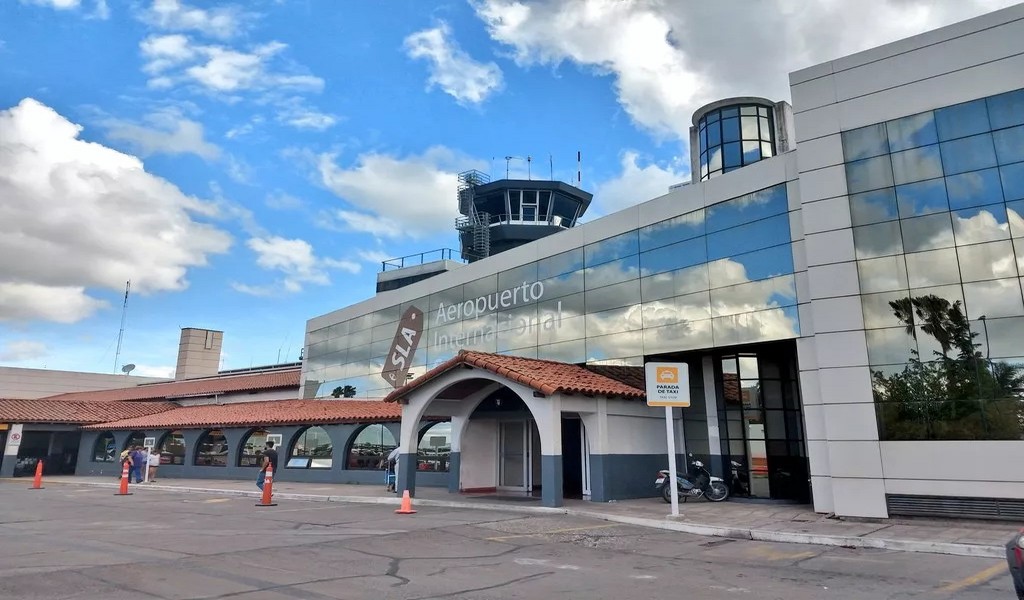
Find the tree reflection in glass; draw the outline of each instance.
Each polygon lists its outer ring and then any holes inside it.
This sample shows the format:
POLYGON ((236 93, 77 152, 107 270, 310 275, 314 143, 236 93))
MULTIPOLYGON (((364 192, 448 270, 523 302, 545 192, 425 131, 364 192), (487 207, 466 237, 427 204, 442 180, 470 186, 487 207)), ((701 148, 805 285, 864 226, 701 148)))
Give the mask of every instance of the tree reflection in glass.
POLYGON ((880 438, 884 440, 957 439, 1021 439, 1024 428, 1024 414, 1021 391, 1024 386, 1024 366, 999 362, 991 363, 977 350, 982 346, 974 341, 980 335, 973 331, 960 301, 953 302, 936 295, 902 297, 889 302, 890 308, 909 336, 916 338, 919 332, 932 338, 937 346, 935 360, 923 361, 917 350, 911 350, 911 357, 901 372, 875 370, 872 374, 875 401, 878 413, 880 438))

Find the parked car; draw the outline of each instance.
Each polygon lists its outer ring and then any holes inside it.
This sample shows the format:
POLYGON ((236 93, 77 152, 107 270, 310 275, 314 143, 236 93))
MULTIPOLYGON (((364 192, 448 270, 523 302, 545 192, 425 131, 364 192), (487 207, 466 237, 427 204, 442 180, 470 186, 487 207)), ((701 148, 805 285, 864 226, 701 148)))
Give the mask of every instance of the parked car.
POLYGON ((1024 529, 1021 529, 1006 545, 1006 554, 1008 566, 1014 585, 1015 590, 1019 600, 1024 600, 1024 529))

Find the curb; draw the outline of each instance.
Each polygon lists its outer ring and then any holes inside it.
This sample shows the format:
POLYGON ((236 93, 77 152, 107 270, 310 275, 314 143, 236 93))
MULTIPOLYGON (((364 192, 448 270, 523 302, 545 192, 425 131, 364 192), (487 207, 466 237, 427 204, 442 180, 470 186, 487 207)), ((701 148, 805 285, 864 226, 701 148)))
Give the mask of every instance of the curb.
MULTIPOLYGON (((740 528, 609 514, 589 510, 496 504, 425 499, 417 499, 416 504, 429 507, 469 509, 528 514, 566 515, 703 536, 780 543, 788 543, 834 547, 879 549, 904 552, 940 554, 973 557, 1003 559, 1006 551, 1002 546, 878 538, 855 536, 831 535, 740 528)), ((329 502, 374 505, 399 505, 402 499, 398 497, 354 496, 339 496, 293 493, 274 493, 275 499, 314 502, 329 502)), ((210 494, 242 497, 261 498, 261 492, 224 489, 154 485, 146 485, 135 489, 195 494, 210 494)), ((115 488, 118 484, 94 482, 55 482, 67 485, 115 488)))

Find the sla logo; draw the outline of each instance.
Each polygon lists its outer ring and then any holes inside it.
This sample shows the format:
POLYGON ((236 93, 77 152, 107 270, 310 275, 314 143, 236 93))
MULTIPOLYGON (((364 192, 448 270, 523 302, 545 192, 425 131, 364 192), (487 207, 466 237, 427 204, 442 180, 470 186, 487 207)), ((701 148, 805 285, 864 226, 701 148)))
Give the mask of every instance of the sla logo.
POLYGON ((423 331, 423 312, 414 306, 406 310, 401 319, 381 373, 382 377, 395 389, 402 387, 407 381, 410 368, 423 331))
POLYGON ((678 383, 679 375, 677 367, 657 367, 656 372, 657 381, 660 383, 678 383))

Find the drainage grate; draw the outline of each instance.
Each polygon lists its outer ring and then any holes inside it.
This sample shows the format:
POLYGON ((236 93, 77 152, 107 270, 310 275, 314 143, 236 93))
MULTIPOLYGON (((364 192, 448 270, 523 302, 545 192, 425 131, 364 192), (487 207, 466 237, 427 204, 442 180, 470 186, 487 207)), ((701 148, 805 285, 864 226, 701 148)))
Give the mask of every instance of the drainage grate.
POLYGON ((983 498, 936 496, 902 495, 886 495, 888 511, 890 515, 914 516, 934 516, 956 518, 1003 520, 1024 521, 1024 499, 983 498))

